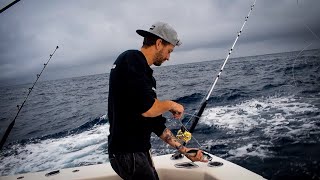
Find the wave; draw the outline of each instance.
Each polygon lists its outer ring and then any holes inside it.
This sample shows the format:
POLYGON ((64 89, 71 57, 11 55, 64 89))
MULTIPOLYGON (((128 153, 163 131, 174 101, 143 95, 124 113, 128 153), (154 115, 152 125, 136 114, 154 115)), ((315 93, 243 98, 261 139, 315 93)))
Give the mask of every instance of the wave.
POLYGON ((227 90, 223 90, 223 92, 217 92, 215 97, 210 97, 209 99, 210 103, 214 103, 214 104, 218 102, 225 102, 238 100, 245 99, 249 97, 249 93, 244 88, 243 90, 239 89, 225 89, 227 90))
POLYGON ((303 56, 296 58, 298 59, 293 58, 292 61, 288 62, 286 65, 282 65, 282 67, 277 67, 274 71, 274 73, 279 73, 283 72, 286 75, 290 75, 294 72, 308 72, 313 69, 319 67, 315 64, 318 64, 320 59, 320 57, 319 56, 315 56, 311 55, 309 56, 303 56))
POLYGON ((82 125, 74 129, 60 132, 58 133, 53 134, 41 137, 39 140, 54 139, 60 138, 71 135, 79 134, 89 130, 93 128, 94 126, 106 124, 108 122, 107 119, 107 115, 103 115, 102 117, 96 118, 91 121, 89 121, 82 125))
POLYGON ((199 122, 202 126, 200 132, 194 136, 201 137, 207 140, 202 144, 207 147, 209 152, 232 161, 237 161, 237 159, 252 157, 257 157, 262 159, 274 157, 277 153, 274 147, 299 143, 318 143, 320 132, 319 118, 320 120, 320 108, 306 102, 302 102, 293 96, 283 97, 276 97, 272 96, 263 98, 246 100, 237 104, 207 108, 204 112, 202 117, 199 122), (211 132, 202 132, 204 126, 212 128, 211 132))
MULTIPOLYGON (((107 115, 103 115, 102 117, 96 118, 91 121, 87 122, 84 124, 80 126, 70 130, 61 131, 57 133, 46 135, 44 136, 31 138, 27 139, 23 139, 18 141, 14 141, 8 144, 8 146, 6 146, 3 148, 7 150, 14 146, 18 144, 22 146, 24 146, 28 144, 38 143, 45 140, 50 139, 60 139, 69 136, 73 135, 80 134, 89 130, 93 128, 98 125, 102 125, 107 123, 108 121, 107 119, 107 115)), ((29 134, 33 133, 34 134, 38 134, 38 131, 36 130, 29 132, 29 134)))
MULTIPOLYGON (((261 91, 269 90, 277 88, 284 88, 285 86, 289 86, 287 85, 284 83, 279 82, 279 83, 270 84, 270 83, 263 86, 260 90, 261 91)), ((289 84, 290 88, 291 86, 289 84)))
POLYGON ((200 100, 204 97, 204 95, 199 93, 193 93, 193 94, 177 98, 178 99, 174 100, 180 103, 185 103, 185 104, 199 101, 200 100))
POLYGON ((268 147, 264 145, 258 144, 249 143, 249 144, 239 147, 235 149, 230 150, 228 153, 231 157, 229 157, 229 159, 234 158, 241 158, 251 156, 256 156, 262 158, 264 158, 272 156, 272 152, 268 150, 268 147))
POLYGON ((248 94, 245 92, 241 90, 235 89, 236 90, 232 90, 229 94, 228 92, 225 96, 227 96, 226 100, 227 99, 229 101, 235 100, 237 99, 244 98, 248 97, 248 94))
POLYGON ((107 137, 109 133, 109 124, 97 123, 87 130, 80 133, 70 134, 63 136, 51 138, 47 137, 36 142, 29 142, 26 144, 16 144, 11 146, 0 153, 0 175, 10 175, 23 173, 65 168, 79 166, 83 164, 93 164, 104 163, 108 161, 108 158, 106 153, 107 145, 107 137))
MULTIPOLYGON (((312 105, 305 102, 300 102, 293 97, 266 97, 268 98, 246 100, 238 104, 231 105, 225 106, 219 106, 205 110, 201 122, 210 125, 217 125, 222 128, 247 131, 253 128, 258 128, 262 125, 266 128, 262 130, 267 134, 272 132, 276 133, 276 127, 280 126, 284 126, 288 125, 290 120, 295 120, 294 117, 297 116, 303 117, 308 116, 308 112, 317 112, 320 110, 318 108, 312 105)), ((304 125, 311 122, 305 121, 304 125)))

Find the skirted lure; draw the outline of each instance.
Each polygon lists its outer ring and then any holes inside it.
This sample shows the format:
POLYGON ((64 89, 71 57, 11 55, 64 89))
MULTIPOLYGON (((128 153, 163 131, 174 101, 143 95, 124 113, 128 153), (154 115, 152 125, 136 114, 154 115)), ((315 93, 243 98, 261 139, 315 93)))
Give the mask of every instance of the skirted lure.
MULTIPOLYGON (((204 99, 200 105, 200 107, 196 115, 193 115, 187 123, 192 122, 191 126, 190 127, 188 131, 182 123, 182 125, 180 129, 177 133, 176 137, 185 143, 182 144, 186 145, 192 138, 192 134, 207 104, 207 102, 224 68, 231 54, 238 39, 243 31, 243 29, 255 5, 256 1, 252 4, 250 10, 248 14, 245 18, 245 20, 239 32, 238 33, 236 38, 224 62, 220 70, 211 87, 208 92, 207 96, 204 99)), ((173 155, 174 160, 175 159, 178 158, 174 156, 180 156, 181 158, 181 154, 177 153, 173 155)))
MULTIPOLYGON (((187 150, 186 154, 192 156, 196 156, 198 152, 198 150, 196 149, 192 149, 188 151, 187 150)), ((212 157, 207 153, 202 151, 203 157, 203 159, 210 161, 212 160, 212 157)))

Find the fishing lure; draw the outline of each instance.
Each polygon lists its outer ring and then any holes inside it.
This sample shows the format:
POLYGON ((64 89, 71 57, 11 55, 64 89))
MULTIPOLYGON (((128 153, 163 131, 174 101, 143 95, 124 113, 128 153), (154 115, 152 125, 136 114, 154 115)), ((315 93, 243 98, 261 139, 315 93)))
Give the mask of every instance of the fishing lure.
MULTIPOLYGON (((192 149, 188 151, 184 154, 192 156, 196 156, 199 150, 200 149, 192 149)), ((202 160, 206 160, 211 161, 212 159, 212 158, 209 153, 207 153, 204 151, 202 151, 203 157, 202 155, 202 160)))

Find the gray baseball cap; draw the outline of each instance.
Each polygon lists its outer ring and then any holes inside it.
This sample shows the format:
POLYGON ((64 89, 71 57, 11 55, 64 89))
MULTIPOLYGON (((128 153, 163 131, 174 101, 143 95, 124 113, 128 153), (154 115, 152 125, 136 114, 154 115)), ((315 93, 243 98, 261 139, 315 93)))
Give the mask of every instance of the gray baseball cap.
POLYGON ((169 24, 162 22, 156 22, 150 27, 149 31, 141 30, 140 29, 136 30, 137 33, 142 36, 145 37, 151 34, 155 35, 165 40, 171 44, 175 46, 179 46, 182 44, 180 40, 179 41, 177 33, 169 24))

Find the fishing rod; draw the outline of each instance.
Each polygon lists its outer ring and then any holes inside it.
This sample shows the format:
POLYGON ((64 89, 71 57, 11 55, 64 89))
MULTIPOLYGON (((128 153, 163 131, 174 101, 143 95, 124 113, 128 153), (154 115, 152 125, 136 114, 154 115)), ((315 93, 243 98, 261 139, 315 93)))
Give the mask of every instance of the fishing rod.
MULTIPOLYGON (((255 5, 256 1, 252 4, 250 10, 248 14, 245 18, 245 20, 239 32, 238 33, 236 38, 221 68, 205 98, 202 101, 200 105, 200 107, 197 113, 191 117, 187 123, 192 122, 192 123, 189 129, 186 128, 183 124, 177 134, 177 137, 181 140, 183 141, 183 145, 185 145, 190 141, 192 137, 192 133, 193 133, 197 124, 203 113, 208 101, 217 82, 229 58, 234 48, 234 47, 238 40, 249 17, 255 5)), ((176 158, 182 157, 180 153, 177 153, 173 155, 173 159, 178 159, 176 158)))
POLYGON ((4 11, 8 9, 15 4, 21 0, 16 0, 12 2, 6 6, 1 9, 0 10, 0 14, 4 12, 4 11))
POLYGON ((40 73, 35 76, 37 76, 36 80, 33 84, 31 88, 29 88, 29 91, 22 104, 21 105, 17 105, 18 111, 16 115, 13 120, 8 127, 2 139, 1 138, 0 146, 0 150, 1 150, 7 139, 15 123, 15 121, 17 118, 22 108, 26 102, 28 98, 36 84, 44 70, 55 53, 56 51, 59 47, 57 45, 53 53, 51 54, 50 55, 48 61, 45 63, 44 64, 43 68, 40 73))

